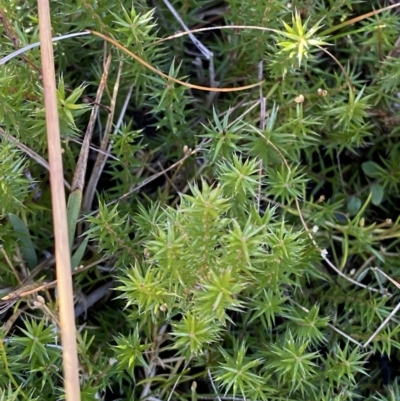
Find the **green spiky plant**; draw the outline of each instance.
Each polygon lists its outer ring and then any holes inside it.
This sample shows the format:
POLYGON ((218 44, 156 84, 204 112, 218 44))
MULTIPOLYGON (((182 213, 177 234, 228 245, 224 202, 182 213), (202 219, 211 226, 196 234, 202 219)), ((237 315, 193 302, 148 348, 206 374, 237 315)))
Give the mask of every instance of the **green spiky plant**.
MULTIPOLYGON (((237 25, 256 26, 264 29, 228 28, 195 34, 214 55, 213 60, 203 60, 187 35, 160 42, 161 38, 182 29, 162 2, 154 10, 145 2, 77 1, 51 4, 54 35, 90 29, 107 35, 171 77, 203 86, 235 87, 263 81, 256 89, 231 93, 207 93, 187 88, 155 74, 123 52, 91 35, 61 40, 55 45, 61 133, 63 137, 65 179, 70 183, 77 168, 78 156, 108 55, 112 57, 92 143, 92 154, 110 153, 94 199, 87 198, 71 242, 72 266, 89 266, 73 276, 77 298, 80 374, 83 400, 191 400, 214 399, 267 400, 397 400, 399 396, 396 366, 399 360, 400 326, 394 312, 399 300, 399 222, 400 158, 398 121, 399 59, 395 46, 400 26, 395 7, 346 24, 347 20, 378 9, 382 4, 338 0, 270 1, 266 2, 229 0, 223 3, 202 0, 173 5, 190 28, 237 25), (84 307, 104 285, 114 290, 88 309, 84 307), (106 135, 110 138, 104 150, 97 150, 106 135), (106 122, 114 114, 113 126, 106 122)), ((51 203, 49 193, 43 101, 38 48, 1 66, 0 107, 0 191, 1 289, 3 297, 32 277, 36 283, 53 279, 51 203)), ((24 297, 0 316, 3 324, 0 341, 0 400, 55 400, 63 397, 60 347, 57 323, 57 296, 51 288, 42 298, 24 297)), ((38 40, 36 2, 0 1, 4 31, 0 44, 2 55, 38 40)), ((90 164, 86 180, 97 170, 90 164)))

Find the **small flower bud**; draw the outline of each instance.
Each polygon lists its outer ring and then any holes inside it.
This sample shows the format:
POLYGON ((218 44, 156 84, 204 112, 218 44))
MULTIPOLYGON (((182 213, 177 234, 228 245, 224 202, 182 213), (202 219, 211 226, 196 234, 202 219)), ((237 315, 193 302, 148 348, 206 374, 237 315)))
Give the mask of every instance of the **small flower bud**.
POLYGON ((305 99, 303 95, 301 94, 295 98, 295 102, 298 103, 303 103, 305 99))
POLYGON ((43 297, 39 295, 38 295, 36 299, 33 303, 33 306, 36 308, 41 308, 45 305, 45 301, 43 297))
POLYGON ((40 295, 38 295, 36 299, 37 301, 38 302, 42 304, 43 305, 46 303, 44 298, 40 295))

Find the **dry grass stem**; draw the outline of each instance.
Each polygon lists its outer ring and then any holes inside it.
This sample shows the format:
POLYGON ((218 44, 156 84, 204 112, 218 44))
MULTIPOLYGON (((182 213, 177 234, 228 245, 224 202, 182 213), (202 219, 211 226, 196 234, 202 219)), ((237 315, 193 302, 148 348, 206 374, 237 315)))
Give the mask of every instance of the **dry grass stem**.
POLYGON ((55 243, 56 266, 58 282, 59 308, 61 335, 63 350, 64 385, 65 386, 66 401, 80 401, 79 367, 77 353, 76 334, 70 256, 63 171, 62 154, 59 123, 54 61, 49 0, 38 0, 39 25, 41 48, 41 59, 42 63, 46 122, 50 171, 50 180, 55 243))

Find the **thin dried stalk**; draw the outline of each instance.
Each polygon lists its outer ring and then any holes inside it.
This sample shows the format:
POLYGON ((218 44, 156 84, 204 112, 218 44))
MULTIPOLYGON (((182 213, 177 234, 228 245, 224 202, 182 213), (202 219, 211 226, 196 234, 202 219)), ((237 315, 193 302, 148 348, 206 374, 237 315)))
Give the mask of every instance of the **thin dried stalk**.
POLYGON ((102 173, 108 157, 107 149, 109 144, 109 137, 111 132, 117 98, 122 71, 123 62, 120 62, 116 81, 114 86, 113 95, 111 101, 110 112, 108 116, 103 139, 102 140, 100 148, 101 152, 98 153, 94 167, 87 185, 82 205, 82 210, 85 211, 89 210, 93 200, 98 182, 102 173))
POLYGON ((63 173, 62 155, 57 100, 52 38, 49 0, 38 0, 39 25, 41 49, 41 56, 43 75, 44 97, 49 159, 53 219, 55 239, 55 250, 59 300, 59 309, 63 358, 65 395, 67 401, 80 401, 79 369, 77 351, 72 282, 68 230, 63 173))

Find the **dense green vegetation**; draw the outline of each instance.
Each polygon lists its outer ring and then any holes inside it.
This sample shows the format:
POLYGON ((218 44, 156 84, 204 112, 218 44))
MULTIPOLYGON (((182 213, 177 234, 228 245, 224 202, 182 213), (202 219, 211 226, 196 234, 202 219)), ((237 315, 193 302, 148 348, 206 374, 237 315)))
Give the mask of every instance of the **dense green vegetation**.
MULTIPOLYGON (((261 83, 249 89, 232 92, 212 92, 189 88, 155 73, 120 49, 92 34, 66 38, 54 43, 65 178, 71 185, 86 129, 95 124, 81 210, 71 252, 73 266, 88 266, 74 273, 82 400, 178 400, 399 400, 400 321, 392 313, 399 303, 400 171, 400 59, 396 46, 400 33, 400 21, 397 8, 382 10, 383 2, 342 0, 225 0, 189 0, 172 5, 190 29, 226 27, 194 33, 204 50, 187 35, 161 40, 184 29, 163 2, 87 0, 51 2, 54 37, 88 29, 105 34, 169 77, 205 87, 232 88, 261 83), (95 102, 103 75, 105 89, 99 104, 95 102), (99 115, 90 118, 93 108, 99 106, 99 115), (351 19, 374 10, 367 18, 351 19)), ((54 254, 49 175, 45 162, 47 145, 39 50, 38 46, 0 66, 0 285, 2 298, 31 277, 36 282, 54 280, 54 254)), ((0 316, 3 324, 0 336, 0 400, 56 400, 62 397, 61 355, 57 327, 57 292, 49 287, 38 300, 35 295, 24 297, 0 316)), ((35 1, 0 0, 3 30, 0 40, 1 58, 39 39, 35 1)))

